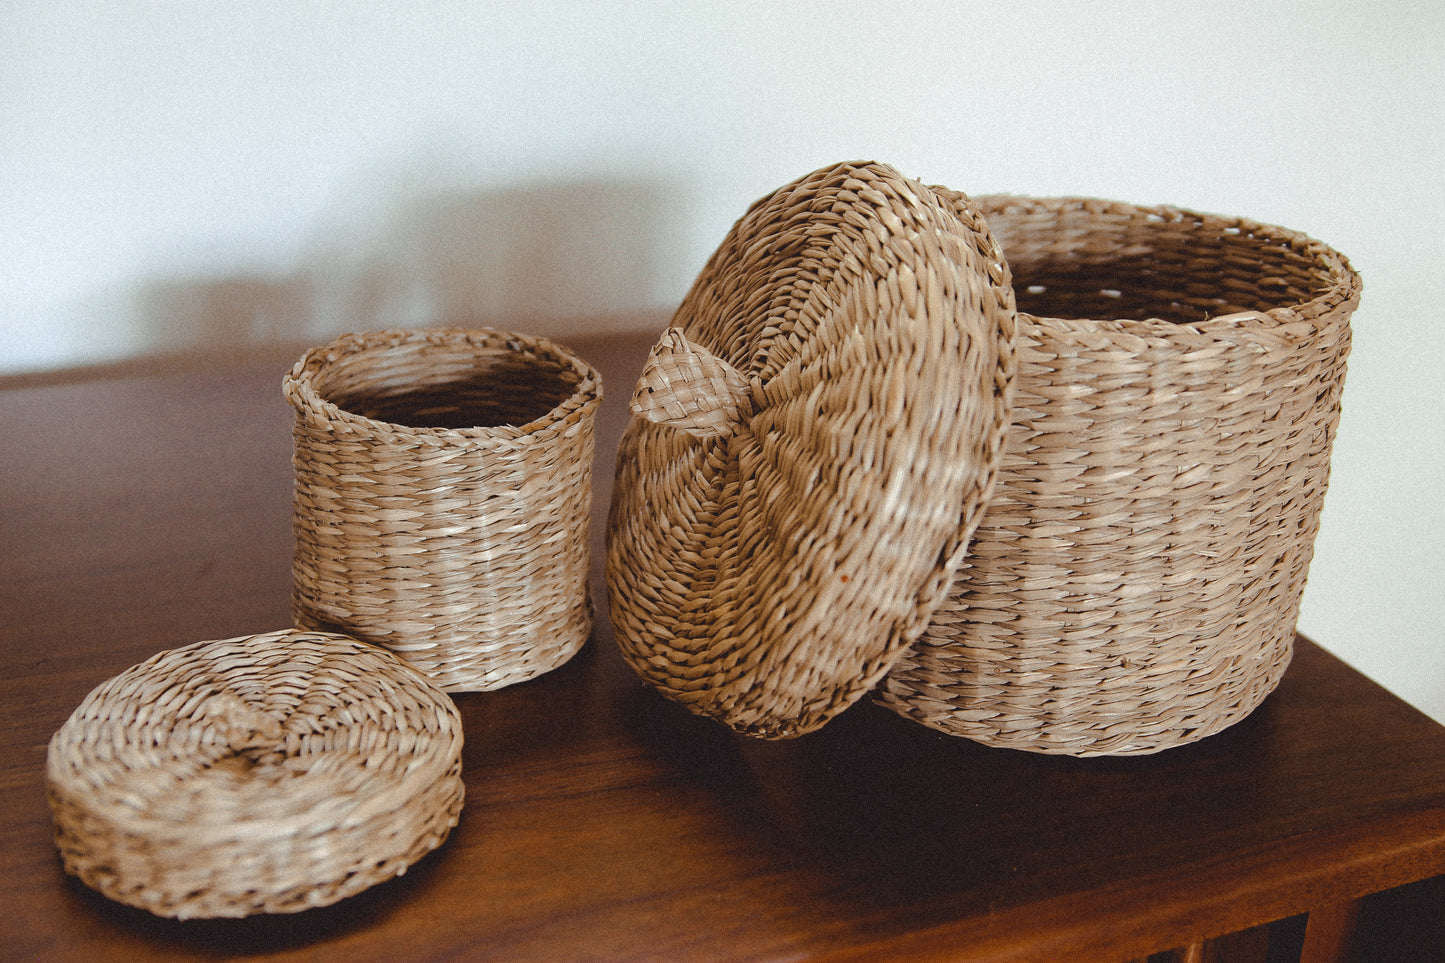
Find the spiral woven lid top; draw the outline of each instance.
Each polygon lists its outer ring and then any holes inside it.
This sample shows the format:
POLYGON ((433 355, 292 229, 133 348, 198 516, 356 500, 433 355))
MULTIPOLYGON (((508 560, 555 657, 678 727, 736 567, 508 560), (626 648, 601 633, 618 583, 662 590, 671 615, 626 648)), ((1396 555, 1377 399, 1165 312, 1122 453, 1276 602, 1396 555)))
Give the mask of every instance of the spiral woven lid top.
POLYGON ((993 484, 1002 450, 1014 371, 1014 302, 1008 268, 982 218, 883 164, 840 164, 806 176, 752 205, 708 262, 648 362, 633 400, 634 416, 621 444, 609 529, 608 580, 612 617, 620 647, 634 669, 664 694, 739 731, 774 739, 816 729, 867 691, 923 629, 951 579, 993 484))
POLYGON ((331 903, 399 873, 446 838, 462 806, 460 714, 447 696, 391 653, 339 634, 290 630, 198 644, 162 652, 95 688, 55 734, 48 750, 47 789, 59 848, 67 870, 110 898, 171 917, 237 917, 259 912, 293 912, 331 903))

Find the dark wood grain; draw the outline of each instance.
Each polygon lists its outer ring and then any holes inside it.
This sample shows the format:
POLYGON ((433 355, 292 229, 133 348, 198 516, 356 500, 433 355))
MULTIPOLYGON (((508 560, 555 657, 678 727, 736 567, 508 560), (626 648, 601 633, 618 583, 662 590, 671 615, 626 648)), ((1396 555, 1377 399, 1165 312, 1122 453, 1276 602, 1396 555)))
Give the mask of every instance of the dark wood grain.
MULTIPOLYGON (((63 875, 50 839, 43 780, 46 741, 93 686, 162 648, 279 628, 289 623, 290 413, 279 392, 284 366, 269 358, 188 372, 154 371, 0 389, 0 619, 5 667, 0 683, 0 920, 0 958, 61 960, 200 959, 244 953, 279 959, 714 960, 1124 960, 1228 933, 1445 873, 1445 730, 1305 640, 1281 687, 1250 719, 1213 739, 1148 758, 1079 761, 991 749, 937 734, 865 702, 813 735, 780 744, 751 741, 690 715, 648 690, 619 659, 604 616, 585 652, 554 674, 498 692, 456 697, 465 722, 467 806, 452 840, 401 878, 336 906, 287 917, 176 923, 111 903, 63 875)), ((570 345, 602 369, 608 395, 600 428, 594 535, 598 568, 614 447, 652 334, 607 340, 573 338, 570 345)))

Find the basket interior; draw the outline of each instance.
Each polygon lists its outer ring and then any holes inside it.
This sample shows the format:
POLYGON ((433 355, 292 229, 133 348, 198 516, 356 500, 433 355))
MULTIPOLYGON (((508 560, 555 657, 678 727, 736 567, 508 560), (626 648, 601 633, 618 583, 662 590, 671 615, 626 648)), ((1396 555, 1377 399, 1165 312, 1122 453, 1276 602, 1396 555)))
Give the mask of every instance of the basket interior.
POLYGON ((455 429, 521 426, 543 417, 574 395, 583 379, 581 372, 557 358, 500 347, 491 349, 467 345, 463 351, 445 345, 422 345, 409 348, 388 346, 363 350, 336 360, 317 375, 314 385, 322 398, 353 414, 405 427, 455 429))
POLYGON ((1169 218, 1136 209, 1127 216, 1102 216, 1096 211, 1062 209, 1040 217, 1037 211, 1021 215, 1006 210, 986 212, 990 227, 1011 265, 1019 311, 1036 316, 1070 319, 1159 319, 1176 323, 1194 323, 1237 312, 1296 307, 1326 293, 1338 280, 1313 247, 1288 231, 1274 234, 1259 225, 1202 217, 1169 218))

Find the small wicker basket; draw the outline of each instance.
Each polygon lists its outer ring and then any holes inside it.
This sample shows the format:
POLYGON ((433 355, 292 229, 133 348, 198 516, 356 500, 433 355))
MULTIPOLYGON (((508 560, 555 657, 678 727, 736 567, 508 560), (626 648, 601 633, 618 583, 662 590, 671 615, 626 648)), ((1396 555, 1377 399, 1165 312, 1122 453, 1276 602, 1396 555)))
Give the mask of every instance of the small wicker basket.
POLYGON ((196 644, 160 653, 95 688, 52 738, 48 751, 47 786, 58 846, 66 870, 109 898, 167 917, 238 917, 261 913, 288 913, 328 905, 395 876, 442 843, 458 821, 464 791, 461 776, 462 725, 452 701, 415 670, 383 650, 338 635, 290 631, 196 644))
MULTIPOLYGON (((1148 753, 1196 740, 1241 720, 1273 690, 1291 658, 1296 620, 1328 476, 1359 280, 1342 255, 1298 233, 1249 221, 1094 200, 973 198, 1010 261, 1018 302, 1019 366, 1010 433, 999 481, 953 588, 922 637, 882 681, 880 700, 911 719, 991 745, 1075 755, 1148 753)), ((964 196, 939 188, 939 194, 965 206, 964 196)))
POLYGON ((593 614, 587 586, 595 413, 601 398, 601 376, 565 349, 542 339, 488 330, 354 333, 304 355, 285 381, 285 393, 295 408, 294 607, 297 625, 339 631, 385 646, 420 668, 447 691, 495 689, 540 675, 571 659, 589 636, 593 614))

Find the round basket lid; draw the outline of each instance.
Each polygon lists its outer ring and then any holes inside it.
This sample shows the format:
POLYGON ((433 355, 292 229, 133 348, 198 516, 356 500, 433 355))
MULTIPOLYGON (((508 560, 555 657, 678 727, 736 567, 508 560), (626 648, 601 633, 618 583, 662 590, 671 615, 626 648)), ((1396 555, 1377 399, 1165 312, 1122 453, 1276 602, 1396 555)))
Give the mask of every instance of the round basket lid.
POLYGON ((813 730, 866 693, 926 625, 960 561, 996 475, 1005 436, 1014 369, 1014 301, 1007 264, 981 218, 882 164, 842 164, 810 174, 753 205, 706 265, 647 364, 633 401, 634 415, 621 444, 609 526, 607 576, 614 628, 623 654, 644 679, 692 710, 759 737, 782 738, 813 730))
POLYGON ((457 822, 462 803, 460 716, 447 696, 391 653, 341 635, 291 630, 230 640, 205 642, 160 653, 94 689, 50 741, 47 784, 57 843, 67 870, 107 897, 169 917, 230 917, 298 911, 335 902, 398 874, 442 842, 457 822))

